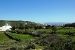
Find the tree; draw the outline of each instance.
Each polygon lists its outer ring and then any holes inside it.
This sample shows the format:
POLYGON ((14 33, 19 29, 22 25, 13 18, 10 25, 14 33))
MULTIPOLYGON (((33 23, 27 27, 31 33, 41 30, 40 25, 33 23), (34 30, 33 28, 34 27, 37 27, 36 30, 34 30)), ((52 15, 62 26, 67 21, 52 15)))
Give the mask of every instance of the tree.
POLYGON ((52 28, 51 27, 51 25, 44 26, 46 27, 46 29, 52 28))
POLYGON ((51 26, 52 32, 52 34, 55 34, 56 32, 56 26, 52 25, 54 26, 51 26))

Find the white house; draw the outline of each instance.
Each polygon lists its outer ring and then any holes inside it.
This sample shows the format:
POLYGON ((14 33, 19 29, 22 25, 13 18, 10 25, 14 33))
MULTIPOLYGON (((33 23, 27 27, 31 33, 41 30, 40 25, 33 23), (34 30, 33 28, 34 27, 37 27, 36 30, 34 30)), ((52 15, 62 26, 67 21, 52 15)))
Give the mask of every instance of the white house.
POLYGON ((2 31, 11 30, 12 26, 11 26, 6 23, 5 24, 5 25, 1 27, 0 26, 0 31, 2 31))

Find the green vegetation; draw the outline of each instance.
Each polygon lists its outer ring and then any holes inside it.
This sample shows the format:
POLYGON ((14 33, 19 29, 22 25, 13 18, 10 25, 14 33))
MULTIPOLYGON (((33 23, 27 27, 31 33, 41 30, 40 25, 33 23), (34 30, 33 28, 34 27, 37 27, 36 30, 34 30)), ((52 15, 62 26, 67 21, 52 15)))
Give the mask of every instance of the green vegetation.
POLYGON ((0 31, 0 34, 3 34, 4 32, 5 31, 0 31))
POLYGON ((28 34, 23 35, 25 34, 19 34, 14 33, 10 34, 10 35, 16 38, 18 38, 22 40, 22 41, 26 41, 34 39, 35 37, 32 36, 28 34))
POLYGON ((59 36, 64 39, 65 39, 69 36, 67 35, 65 35, 57 34, 59 36))
POLYGON ((11 40, 4 34, 0 34, 0 42, 3 42, 11 40))
POLYGON ((2 19, 1 23, 2 22, 0 25, 1 26, 6 22, 8 22, 11 26, 12 24, 12 30, 11 31, 1 32, 0 33, 0 50, 34 50, 32 49, 41 50, 39 49, 46 50, 75 50, 75 23, 70 24, 66 24, 62 26, 57 26, 51 25, 53 26, 49 25, 45 25, 33 22, 27 21, 3 21, 2 19))

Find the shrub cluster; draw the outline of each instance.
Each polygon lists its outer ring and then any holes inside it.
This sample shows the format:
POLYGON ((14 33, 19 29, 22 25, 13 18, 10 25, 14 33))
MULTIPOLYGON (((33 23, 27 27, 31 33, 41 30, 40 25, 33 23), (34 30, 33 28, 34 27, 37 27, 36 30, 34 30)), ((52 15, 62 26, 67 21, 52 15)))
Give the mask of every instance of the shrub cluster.
POLYGON ((21 34, 30 34, 30 31, 28 30, 13 30, 10 32, 14 33, 21 34))
POLYGON ((67 40, 59 41, 56 40, 46 45, 48 46, 43 49, 44 50, 75 50, 75 49, 74 45, 75 47, 75 42, 69 41, 71 40, 65 39, 67 40))
POLYGON ((35 44, 30 42, 29 42, 23 46, 21 45, 22 46, 18 46, 18 45, 14 47, 15 46, 12 46, 6 49, 7 50, 30 50, 35 49, 35 44))
POLYGON ((39 39, 38 42, 36 39, 36 44, 38 44, 42 46, 46 46, 46 44, 48 44, 53 41, 56 40, 61 41, 63 39, 58 36, 54 34, 50 34, 52 35, 48 35, 39 39))

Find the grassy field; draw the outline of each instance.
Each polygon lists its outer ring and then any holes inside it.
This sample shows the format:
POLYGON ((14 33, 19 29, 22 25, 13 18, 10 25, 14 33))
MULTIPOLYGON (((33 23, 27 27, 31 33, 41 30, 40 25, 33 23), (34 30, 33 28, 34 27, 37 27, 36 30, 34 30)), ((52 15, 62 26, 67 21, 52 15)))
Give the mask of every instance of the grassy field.
POLYGON ((75 32, 75 28, 69 28, 71 29, 67 28, 61 28, 63 29, 59 29, 55 32, 60 33, 71 32, 75 32))
POLYGON ((31 40, 35 38, 35 37, 32 36, 28 34, 21 34, 11 33, 10 35, 14 37, 22 40, 23 41, 31 40))
POLYGON ((4 32, 5 31, 0 31, 0 34, 3 34, 4 32))
POLYGON ((0 34, 0 42, 3 42, 11 40, 4 34, 0 34))

